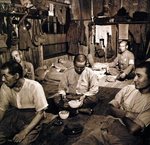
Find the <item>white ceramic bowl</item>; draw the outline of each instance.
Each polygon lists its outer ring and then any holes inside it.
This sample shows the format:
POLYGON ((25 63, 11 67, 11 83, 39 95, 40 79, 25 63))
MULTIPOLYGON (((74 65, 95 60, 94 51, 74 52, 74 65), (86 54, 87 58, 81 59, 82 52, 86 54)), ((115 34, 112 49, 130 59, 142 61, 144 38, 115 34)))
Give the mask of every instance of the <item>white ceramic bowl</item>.
POLYGON ((61 119, 67 119, 69 116, 69 111, 63 110, 59 112, 59 115, 61 119))
POLYGON ((71 108, 77 108, 81 105, 81 101, 77 100, 72 100, 68 102, 68 103, 71 108))

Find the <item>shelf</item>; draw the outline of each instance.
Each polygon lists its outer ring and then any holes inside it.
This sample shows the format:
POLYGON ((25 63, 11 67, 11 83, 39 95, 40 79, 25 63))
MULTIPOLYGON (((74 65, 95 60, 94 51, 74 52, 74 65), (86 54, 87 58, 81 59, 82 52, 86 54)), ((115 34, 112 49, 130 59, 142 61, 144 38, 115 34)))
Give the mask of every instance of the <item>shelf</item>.
POLYGON ((131 21, 127 22, 103 22, 105 23, 99 22, 95 22, 95 25, 112 25, 125 24, 150 24, 150 21, 131 21))
MULTIPOLYGON (((27 17, 28 18, 38 19, 41 18, 46 18, 48 15, 48 7, 44 7, 47 8, 43 10, 41 9, 42 10, 34 9, 26 9, 26 7, 19 4, 13 4, 14 6, 14 8, 22 8, 23 12, 22 11, 20 12, 7 12, 9 11, 4 12, 0 12, 0 15, 7 16, 11 16, 22 17, 27 13, 29 13, 27 17)), ((55 1, 47 0, 46 3, 51 3, 56 5, 60 5, 68 7, 71 5, 69 4, 55 1)))
MULTIPOLYGON (((19 17, 23 17, 26 13, 10 12, 8 13, 0 13, 0 15, 7 16, 12 16, 19 17)), ((27 18, 38 19, 43 18, 45 18, 49 15, 46 16, 45 14, 44 16, 42 15, 36 14, 38 15, 34 14, 36 15, 28 14, 27 18)))

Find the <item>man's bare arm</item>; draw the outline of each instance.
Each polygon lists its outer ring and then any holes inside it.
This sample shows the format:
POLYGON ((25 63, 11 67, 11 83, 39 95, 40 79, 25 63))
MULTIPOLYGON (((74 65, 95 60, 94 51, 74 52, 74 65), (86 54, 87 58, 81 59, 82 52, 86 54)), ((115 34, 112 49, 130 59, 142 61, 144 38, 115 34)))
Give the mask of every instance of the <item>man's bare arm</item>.
POLYGON ((134 134, 138 134, 141 130, 141 128, 138 124, 134 123, 131 119, 124 117, 126 118, 122 118, 123 123, 125 124, 130 133, 134 135, 134 134))
POLYGON ((131 72, 134 67, 134 64, 130 64, 123 72, 127 75, 131 72))
POLYGON ((129 131, 130 131, 131 134, 135 134, 140 131, 141 131, 141 127, 137 124, 132 121, 137 117, 138 113, 135 113, 123 110, 117 108, 112 105, 110 105, 109 108, 109 114, 115 117, 120 118, 121 118, 124 123, 129 131))
POLYGON ((126 113, 126 111, 124 110, 120 110, 122 109, 117 108, 110 104, 109 107, 108 114, 109 114, 117 118, 124 118, 126 113))

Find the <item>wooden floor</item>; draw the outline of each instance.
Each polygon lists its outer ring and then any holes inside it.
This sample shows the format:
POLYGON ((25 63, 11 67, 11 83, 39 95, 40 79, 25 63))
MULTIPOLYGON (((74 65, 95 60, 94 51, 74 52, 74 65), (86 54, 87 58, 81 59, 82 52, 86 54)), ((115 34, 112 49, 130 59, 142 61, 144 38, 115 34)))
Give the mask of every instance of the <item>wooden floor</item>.
POLYGON ((130 84, 134 84, 133 79, 121 81, 117 80, 111 82, 110 80, 110 82, 108 81, 107 80, 108 77, 111 77, 109 76, 104 76, 100 78, 99 81, 99 85, 100 87, 115 88, 122 88, 130 84))
MULTIPOLYGON (((91 116, 83 114, 79 114, 75 116, 71 116, 67 119, 65 120, 61 120, 63 121, 63 125, 59 126, 55 126, 54 123, 60 119, 57 113, 58 113, 56 108, 56 111, 54 107, 49 109, 47 112, 48 115, 52 110, 56 113, 55 114, 54 116, 50 116, 49 120, 45 121, 45 122, 43 125, 43 129, 40 134, 40 135, 34 143, 34 145, 70 145, 78 140, 83 137, 90 133, 93 129, 97 127, 98 125, 107 114, 108 102, 113 99, 117 92, 126 85, 133 84, 133 80, 119 81, 111 82, 107 82, 106 79, 108 77, 104 76, 99 81, 99 91, 97 95, 98 99, 99 97, 99 101, 98 103, 94 108, 94 112, 91 116), (70 138, 63 134, 63 130, 65 125, 69 123, 79 123, 84 126, 84 129, 81 135, 77 137, 71 138, 70 138), (50 118, 53 117, 52 119, 50 118)), ((49 97, 51 105, 52 105, 53 101, 52 102, 53 98, 51 97, 49 97)))
POLYGON ((78 140, 88 134, 94 129, 95 129, 100 122, 101 122, 105 115, 107 115, 108 102, 113 99, 115 95, 120 89, 114 88, 116 89, 112 88, 100 87, 100 90, 98 94, 97 95, 99 99, 99 100, 98 104, 94 107, 94 113, 91 115, 79 114, 75 116, 71 116, 67 119, 65 120, 61 120, 63 121, 63 125, 59 126, 55 126, 54 123, 55 122, 59 120, 61 119, 58 116, 54 119, 48 123, 43 124, 43 129, 40 135, 34 144, 35 145, 70 145, 78 140), (70 138, 63 134, 63 130, 65 125, 69 123, 79 123, 84 126, 84 129, 81 135, 77 137, 71 138, 70 138))

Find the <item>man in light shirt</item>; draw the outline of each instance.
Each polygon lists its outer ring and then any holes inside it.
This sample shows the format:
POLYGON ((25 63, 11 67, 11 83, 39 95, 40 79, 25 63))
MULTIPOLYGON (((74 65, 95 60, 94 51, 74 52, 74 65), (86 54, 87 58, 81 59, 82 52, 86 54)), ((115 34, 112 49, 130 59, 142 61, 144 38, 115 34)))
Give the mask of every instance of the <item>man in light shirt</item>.
POLYGON ((136 66, 135 72, 135 76, 134 81, 135 85, 129 85, 125 87, 118 92, 113 100, 109 102, 109 111, 108 116, 104 117, 99 126, 94 130, 87 136, 74 144, 72 145, 79 145, 83 144, 90 145, 123 145, 144 145, 149 144, 143 141, 145 140, 141 140, 144 135, 146 135, 146 130, 150 123, 150 62, 144 62, 136 66))
POLYGON ((84 54, 79 54, 75 56, 74 61, 74 67, 68 69, 63 73, 59 86, 59 96, 55 96, 54 100, 56 104, 60 109, 72 109, 70 108, 69 107, 68 102, 70 99, 79 99, 82 101, 82 105, 80 109, 77 110, 80 112, 86 112, 89 114, 91 114, 91 108, 98 102, 98 98, 95 96, 98 92, 99 87, 98 86, 98 81, 97 77, 94 73, 91 68, 86 67, 87 58, 86 57, 84 54), (76 95, 76 98, 75 97, 76 95), (83 109, 84 108, 86 109, 83 109))
POLYGON ((40 132, 42 126, 41 121, 44 117, 45 111, 44 111, 47 107, 48 105, 43 88, 42 87, 38 82, 29 79, 23 78, 23 72, 22 68, 20 64, 14 61, 10 61, 5 63, 1 66, 1 72, 3 84, 2 84, 0 92, 0 144, 9 144, 6 140, 10 139, 15 143, 19 144, 20 145, 27 145, 34 141, 37 137, 40 132))
POLYGON ((108 73, 114 76, 118 76, 117 77, 118 80, 133 79, 134 77, 134 63, 135 59, 133 53, 128 50, 127 51, 128 47, 127 41, 124 40, 119 43, 118 54, 116 58, 115 57, 114 61, 108 64, 109 68, 109 72, 108 73))

